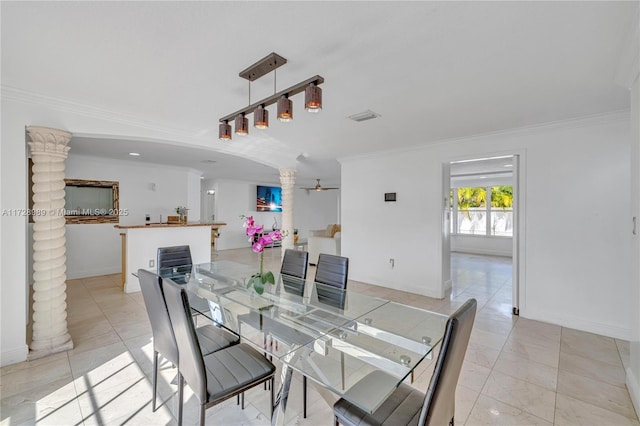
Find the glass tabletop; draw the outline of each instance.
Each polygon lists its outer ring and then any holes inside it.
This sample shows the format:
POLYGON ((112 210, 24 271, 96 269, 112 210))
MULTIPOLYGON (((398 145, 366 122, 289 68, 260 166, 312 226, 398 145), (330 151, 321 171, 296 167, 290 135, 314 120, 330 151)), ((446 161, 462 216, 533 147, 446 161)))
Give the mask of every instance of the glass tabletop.
POLYGON ((276 275, 276 285, 266 285, 264 293, 260 295, 246 285, 249 279, 256 271, 254 267, 227 261, 195 265, 186 278, 192 309, 204 315, 236 333, 262 351, 276 357, 289 366, 355 404, 367 412, 374 411, 433 349, 442 339, 447 316, 358 293, 284 275, 276 275))

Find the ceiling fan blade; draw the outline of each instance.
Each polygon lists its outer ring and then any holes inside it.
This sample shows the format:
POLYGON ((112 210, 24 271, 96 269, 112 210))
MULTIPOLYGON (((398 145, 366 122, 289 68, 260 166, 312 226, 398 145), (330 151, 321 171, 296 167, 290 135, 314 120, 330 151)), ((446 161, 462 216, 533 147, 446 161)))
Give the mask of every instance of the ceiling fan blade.
POLYGON ((320 183, 320 179, 316 179, 317 183, 318 184, 314 187, 302 187, 301 189, 307 190, 310 191, 316 191, 333 190, 337 190, 340 188, 334 187, 322 187, 320 183))

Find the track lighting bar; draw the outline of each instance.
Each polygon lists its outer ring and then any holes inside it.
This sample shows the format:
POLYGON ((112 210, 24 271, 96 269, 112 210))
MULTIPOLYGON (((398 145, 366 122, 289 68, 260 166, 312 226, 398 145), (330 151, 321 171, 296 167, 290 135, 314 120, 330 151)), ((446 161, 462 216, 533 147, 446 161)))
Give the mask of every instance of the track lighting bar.
POLYGON ((318 75, 317 75, 308 79, 288 88, 266 98, 258 101, 233 113, 225 116, 219 119, 220 123, 232 121, 241 114, 245 116, 254 112, 258 107, 262 106, 265 108, 270 105, 277 103, 282 96, 290 97, 302 92, 311 84, 319 85, 324 82, 324 78, 318 75))

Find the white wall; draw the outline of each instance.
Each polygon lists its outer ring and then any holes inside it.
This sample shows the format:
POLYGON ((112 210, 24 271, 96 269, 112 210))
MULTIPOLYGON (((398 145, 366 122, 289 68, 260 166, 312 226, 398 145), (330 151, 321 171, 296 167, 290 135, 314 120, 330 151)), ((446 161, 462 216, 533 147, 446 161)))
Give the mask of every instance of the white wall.
MULTIPOLYGON (((632 290, 631 302, 632 308, 631 334, 630 341, 630 365, 627 371, 627 385, 637 413, 640 417, 640 222, 636 226, 636 235, 632 236, 631 278, 630 283, 632 290)), ((636 79, 634 84, 631 88, 631 109, 632 153, 630 161, 632 170, 631 187, 631 216, 640 221, 640 82, 636 73, 636 79)))
MULTIPOLYGON (((29 349, 26 343, 26 327, 28 315, 28 298, 26 281, 27 271, 26 251, 27 243, 27 220, 25 216, 2 214, 0 220, 0 367, 25 360, 29 349)), ((0 209, 27 209, 27 148, 25 134, 25 124, 33 124, 20 119, 20 114, 7 107, 7 102, 2 98, 1 118, 0 169, 0 180, 2 184, 0 195, 0 209)))
POLYGON ((336 223, 340 223, 339 212, 340 190, 314 191, 307 191, 296 187, 294 194, 295 199, 294 214, 294 225, 299 231, 299 239, 307 239, 310 230, 326 229, 327 225, 336 223))
MULTIPOLYGON (((215 189, 215 212, 216 222, 223 222, 228 224, 220 229, 220 236, 216 242, 216 248, 220 250, 246 247, 250 245, 244 232, 239 215, 253 215, 257 223, 264 225, 267 230, 271 229, 275 216, 278 226, 282 226, 281 213, 256 212, 256 183, 232 180, 217 180, 213 182, 207 181, 204 186, 208 189, 215 189)), ((323 229, 330 223, 338 223, 338 209, 339 191, 307 191, 296 188, 294 194, 294 225, 299 231, 299 238, 307 238, 308 230, 323 229)), ((265 185, 280 186, 273 183, 259 183, 265 185)))
MULTIPOLYGON (((199 189, 200 183, 199 174, 191 170, 150 164, 127 160, 115 160, 76 155, 70 151, 67 161, 66 174, 67 178, 119 181, 120 209, 127 209, 128 215, 120 217, 120 225, 133 225, 145 223, 145 214, 151 214, 151 222, 159 222, 161 214, 164 222, 168 215, 175 215, 175 207, 179 205, 191 206, 189 212, 189 220, 199 218, 199 189), (197 191, 198 195, 195 201, 187 199, 193 191, 197 191)), ((67 248, 67 275, 70 279, 121 272, 121 254, 120 231, 112 224, 66 224, 67 248)))
POLYGON ((457 159, 513 153, 521 154, 522 164, 523 228, 520 235, 525 238, 526 244, 521 251, 522 263, 520 314, 524 317, 541 320, 605 335, 628 339, 630 335, 631 308, 627 266, 630 260, 628 222, 630 169, 628 160, 630 147, 629 114, 623 113, 493 134, 404 151, 342 160, 342 253, 350 258, 350 278, 436 297, 442 296, 440 199, 442 195, 442 164, 457 159), (398 192, 397 203, 383 203, 383 192, 398 192), (568 197, 554 197, 554 203, 549 203, 549 194, 564 190, 568 197), (395 258, 395 268, 391 269, 388 258, 395 258))
POLYGON ((501 256, 511 257, 513 250, 513 241, 511 237, 501 237, 470 235, 451 235, 451 251, 456 252, 471 253, 475 254, 501 256))
POLYGON ((631 202, 630 217, 636 217, 636 234, 632 236, 630 278, 632 312, 630 346, 630 364, 627 370, 626 383, 637 414, 640 415, 640 4, 636 8, 633 24, 628 34, 627 44, 623 50, 617 77, 617 81, 623 86, 630 89, 631 105, 631 154, 630 158, 631 172, 631 189, 630 194, 631 202))
POLYGON ((132 228, 126 230, 127 236, 127 267, 126 281, 124 289, 128 293, 140 291, 140 282, 133 274, 139 269, 148 269, 155 270, 157 264, 153 267, 148 266, 150 260, 156 261, 158 247, 165 247, 183 245, 189 245, 193 264, 211 262, 211 228, 206 226, 192 226, 188 227, 158 227, 132 228))

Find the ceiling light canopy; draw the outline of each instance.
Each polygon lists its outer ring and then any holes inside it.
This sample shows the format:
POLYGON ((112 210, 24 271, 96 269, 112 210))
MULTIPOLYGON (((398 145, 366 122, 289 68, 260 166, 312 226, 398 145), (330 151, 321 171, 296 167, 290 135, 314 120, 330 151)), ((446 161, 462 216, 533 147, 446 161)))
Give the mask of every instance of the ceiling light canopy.
POLYGON ((269 127, 269 122, 267 106, 277 103, 277 120, 287 123, 293 119, 293 103, 290 98, 298 93, 305 92, 305 109, 310 112, 319 112, 322 108, 322 89, 318 86, 324 82, 323 77, 317 75, 276 93, 275 69, 286 63, 286 59, 275 53, 271 53, 238 74, 249 81, 249 106, 220 118, 219 133, 219 140, 229 141, 232 137, 229 121, 235 120, 235 133, 241 135, 248 135, 248 120, 246 115, 254 113, 254 127, 258 129, 265 129, 269 127), (250 94, 250 83, 272 71, 274 71, 274 94, 257 102, 251 103, 250 94))

